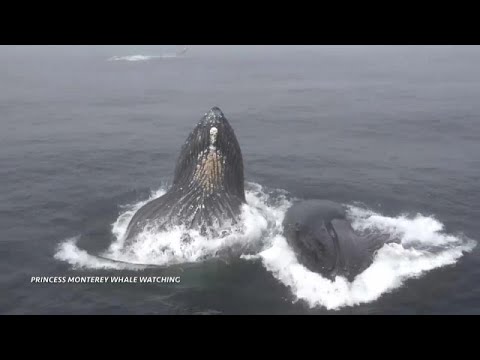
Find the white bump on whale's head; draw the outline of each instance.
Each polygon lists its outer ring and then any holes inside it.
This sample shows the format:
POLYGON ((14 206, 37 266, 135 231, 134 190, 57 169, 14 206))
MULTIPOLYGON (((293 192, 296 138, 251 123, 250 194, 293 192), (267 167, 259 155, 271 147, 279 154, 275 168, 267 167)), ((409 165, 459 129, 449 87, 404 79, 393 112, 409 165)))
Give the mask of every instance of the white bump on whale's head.
POLYGON ((216 140, 217 140, 218 130, 216 127, 212 127, 210 130, 210 146, 215 146, 216 140))

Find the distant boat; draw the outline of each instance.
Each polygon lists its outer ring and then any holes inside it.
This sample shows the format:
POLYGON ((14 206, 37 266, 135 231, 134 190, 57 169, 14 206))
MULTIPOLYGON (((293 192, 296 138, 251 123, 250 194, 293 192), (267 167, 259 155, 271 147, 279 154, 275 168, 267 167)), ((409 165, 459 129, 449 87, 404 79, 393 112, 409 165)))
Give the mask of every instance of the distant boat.
POLYGON ((181 55, 187 54, 185 53, 189 50, 188 49, 187 45, 184 45, 184 47, 182 49, 178 51, 176 55, 179 56, 183 56, 181 55))

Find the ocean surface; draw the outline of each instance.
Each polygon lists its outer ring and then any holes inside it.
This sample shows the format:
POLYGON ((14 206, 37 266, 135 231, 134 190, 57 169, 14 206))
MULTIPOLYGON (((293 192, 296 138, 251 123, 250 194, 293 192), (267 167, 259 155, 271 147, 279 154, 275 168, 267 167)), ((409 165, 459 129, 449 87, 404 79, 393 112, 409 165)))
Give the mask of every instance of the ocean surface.
POLYGON ((480 47, 470 46, 190 46, 185 54, 176 56, 179 46, 0 46, 0 314, 480 314, 480 189, 480 47), (198 120, 213 106, 220 107, 233 126, 243 152, 248 205, 243 209, 243 232, 213 243, 194 233, 190 245, 180 244, 178 231, 145 235, 128 258, 119 250, 128 220, 143 203, 168 191, 179 149, 198 120), (294 199, 328 199, 345 205, 357 233, 374 232, 399 240, 379 250, 371 266, 351 282, 339 277, 331 281, 301 267, 282 235, 280 225, 287 208, 294 199), (113 277, 176 278, 176 282, 112 282, 113 277), (246 250, 240 256, 223 258, 216 252, 234 247, 246 250), (80 282, 32 282, 35 277, 73 278, 80 282), (111 280, 104 283, 81 283, 82 277, 103 277, 111 280))

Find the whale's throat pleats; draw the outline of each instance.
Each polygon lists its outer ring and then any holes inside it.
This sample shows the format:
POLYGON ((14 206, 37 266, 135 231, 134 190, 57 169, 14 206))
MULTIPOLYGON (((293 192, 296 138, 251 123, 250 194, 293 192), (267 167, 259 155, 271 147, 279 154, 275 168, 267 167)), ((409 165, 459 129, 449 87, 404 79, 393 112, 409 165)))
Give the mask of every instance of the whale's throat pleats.
POLYGON ((180 189, 185 192, 179 197, 178 206, 176 210, 176 217, 183 220, 188 227, 201 226, 222 225, 226 219, 235 222, 235 218, 238 216, 241 203, 241 199, 231 194, 225 189, 226 185, 225 179, 226 167, 226 157, 216 146, 211 146, 198 154, 197 161, 189 182, 186 188, 180 189))
POLYGON ((198 161, 193 176, 193 181, 198 183, 198 184, 206 194, 211 194, 216 191, 222 190, 224 179, 224 175, 225 159, 220 150, 218 150, 216 146, 218 133, 218 129, 215 127, 211 127, 209 133, 210 133, 209 140, 209 147, 198 155, 198 161))
POLYGON ((225 159, 220 152, 215 149, 209 149, 207 154, 199 154, 199 160, 194 172, 192 181, 198 184, 194 184, 200 186, 204 193, 211 194, 216 191, 221 191, 224 183, 224 173, 225 159))

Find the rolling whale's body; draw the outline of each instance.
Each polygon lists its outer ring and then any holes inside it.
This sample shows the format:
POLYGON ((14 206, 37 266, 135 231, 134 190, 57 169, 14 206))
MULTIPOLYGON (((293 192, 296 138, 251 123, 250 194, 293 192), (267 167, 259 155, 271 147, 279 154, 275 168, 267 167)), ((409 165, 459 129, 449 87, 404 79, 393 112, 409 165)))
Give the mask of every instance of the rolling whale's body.
POLYGON ((293 204, 286 212, 283 223, 284 236, 296 254, 298 261, 308 269, 331 279, 338 275, 343 276, 350 280, 363 271, 372 263, 376 250, 382 247, 385 242, 377 238, 364 237, 357 235, 346 216, 346 212, 343 206, 334 202, 326 200, 306 200, 293 204))

